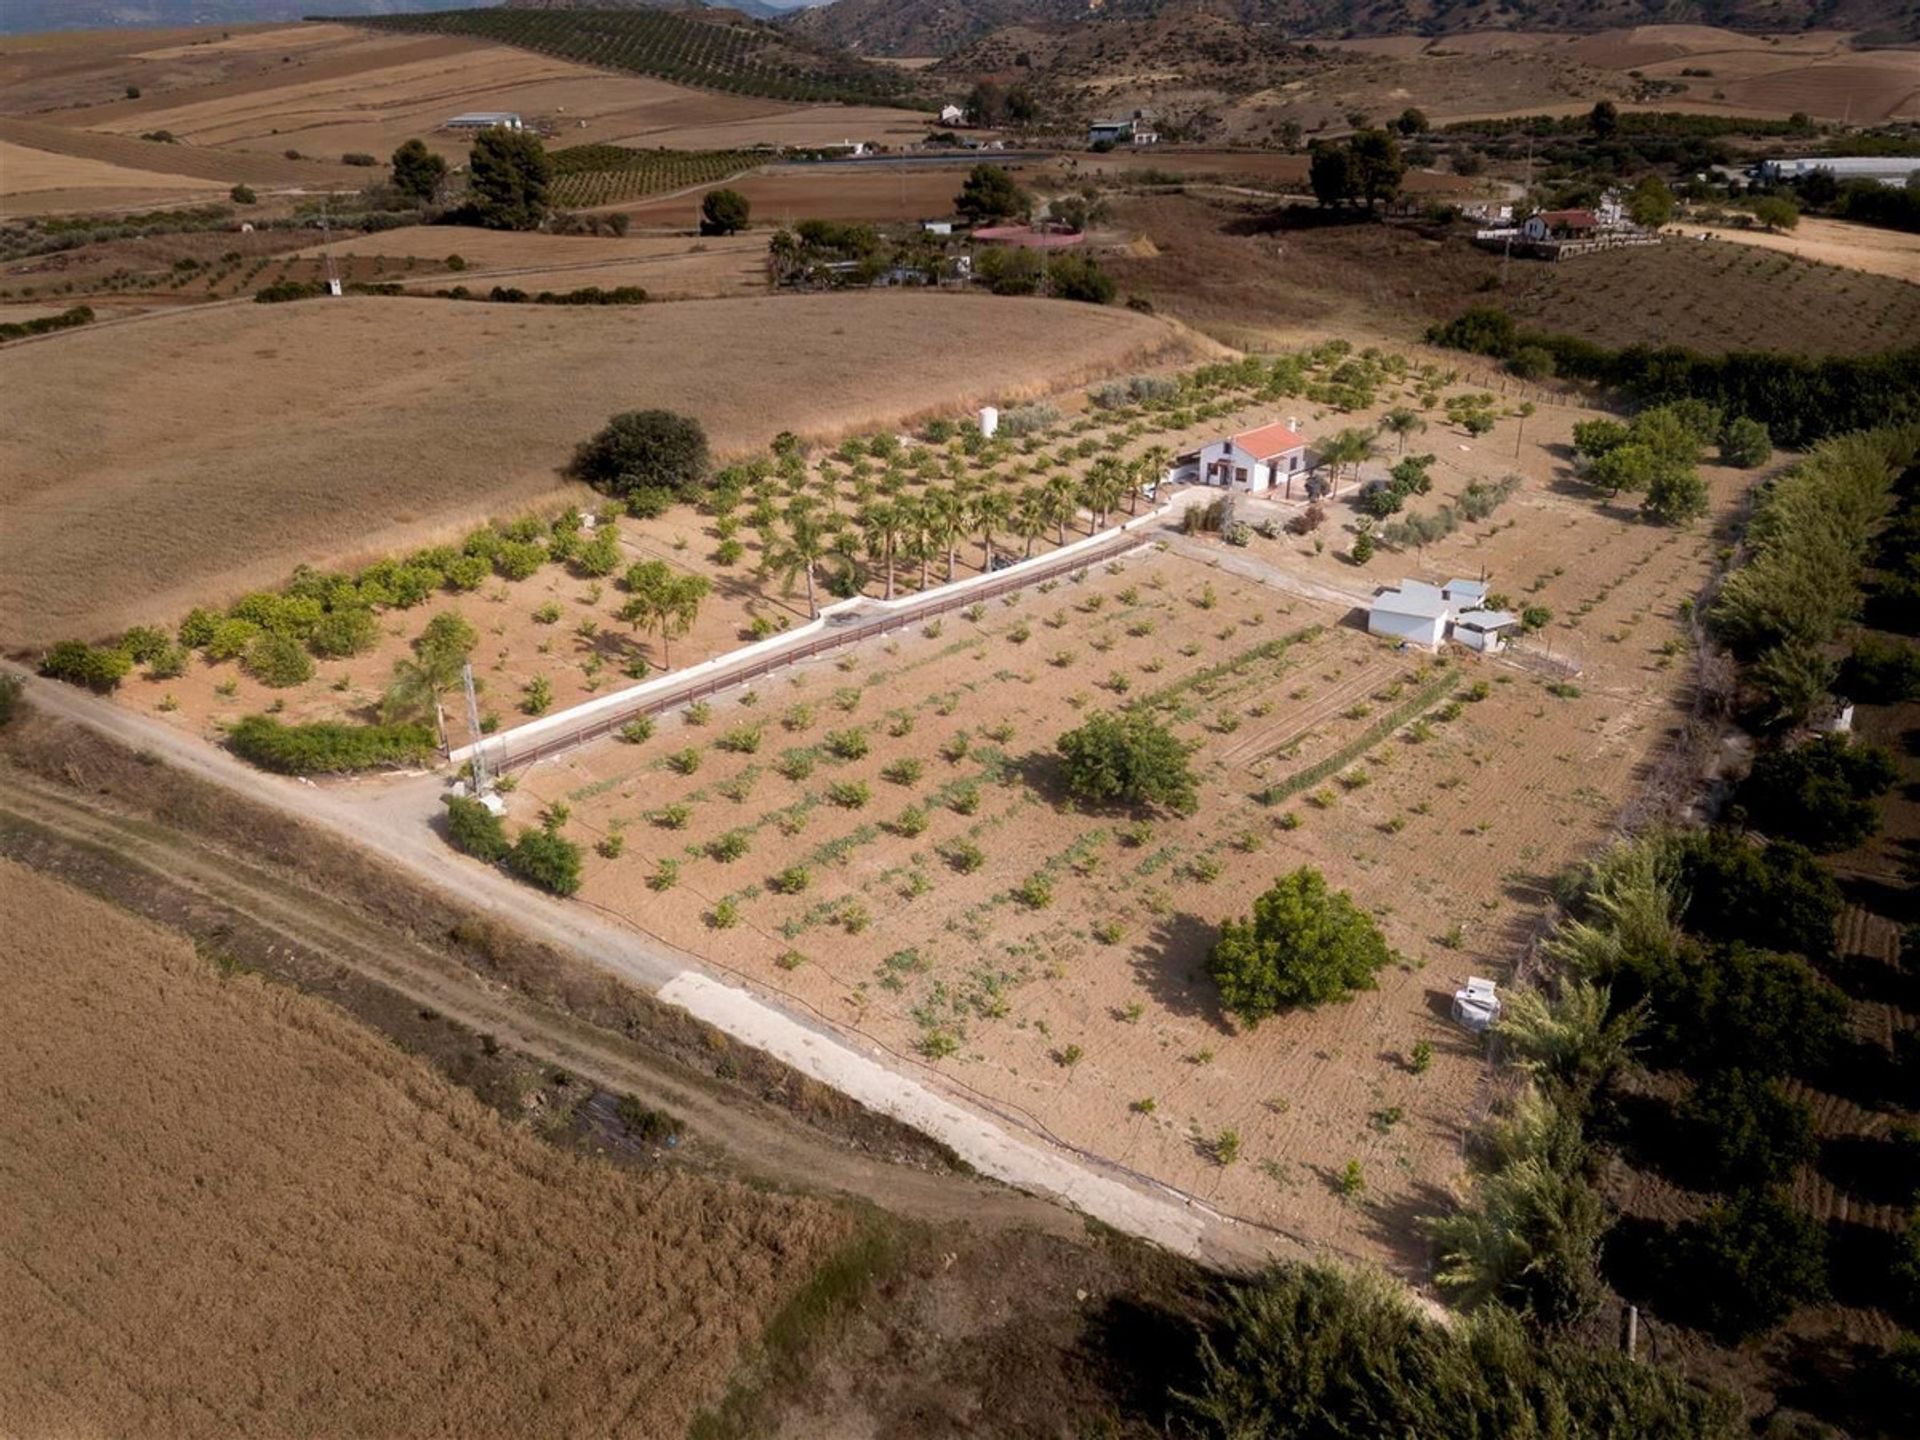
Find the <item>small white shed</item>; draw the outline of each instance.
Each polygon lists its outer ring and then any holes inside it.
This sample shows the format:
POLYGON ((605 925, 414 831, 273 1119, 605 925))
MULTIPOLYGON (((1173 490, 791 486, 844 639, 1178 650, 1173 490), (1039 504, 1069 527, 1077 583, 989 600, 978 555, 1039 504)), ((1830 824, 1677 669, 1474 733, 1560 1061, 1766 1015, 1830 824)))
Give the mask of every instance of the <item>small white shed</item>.
POLYGON ((1454 611, 1439 587, 1416 580, 1403 580, 1399 587, 1378 592, 1369 608, 1367 628, 1370 634, 1397 639, 1432 651, 1438 649, 1454 611))
POLYGON ((1472 609, 1460 613, 1454 622, 1452 637, 1466 647, 1488 654, 1498 653, 1505 649, 1512 635, 1520 626, 1519 618, 1509 612, 1497 610, 1472 609))

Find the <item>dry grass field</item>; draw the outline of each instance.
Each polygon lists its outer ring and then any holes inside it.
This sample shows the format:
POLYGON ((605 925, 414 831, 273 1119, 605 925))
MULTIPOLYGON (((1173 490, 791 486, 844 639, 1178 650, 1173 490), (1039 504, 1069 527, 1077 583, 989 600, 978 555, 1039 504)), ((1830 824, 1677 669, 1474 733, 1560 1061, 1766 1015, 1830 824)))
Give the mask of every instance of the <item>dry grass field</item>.
MULTIPOLYGON (((965 179, 965 170, 953 167, 913 170, 894 167, 850 172, 843 167, 786 168, 752 174, 726 184, 750 199, 756 224, 787 224, 806 219, 846 221, 904 221, 951 216, 954 198, 965 179)), ((626 212, 638 226, 669 226, 690 231, 697 227, 703 190, 606 207, 626 212)))
MULTIPOLYGON (((1711 566, 1713 532, 1650 529, 1571 490, 1557 455, 1579 410, 1550 409, 1529 421, 1516 463, 1513 420, 1477 444, 1437 424, 1418 446, 1438 453, 1434 505, 1475 479, 1518 471, 1523 488, 1501 511, 1419 555, 1385 553, 1363 572, 1341 560, 1350 506, 1336 503, 1324 553, 1291 537, 1241 551, 1189 540, 809 665, 663 727, 642 745, 607 742, 527 771, 513 805, 525 817, 562 801, 582 842, 624 835, 617 859, 590 858, 584 895, 707 960, 780 992, 1043 1130, 1293 1235, 1417 1272, 1425 1254, 1408 1221, 1456 1176, 1481 1053, 1444 1020, 1449 994, 1470 973, 1503 974, 1545 913, 1544 877, 1600 841, 1683 715, 1685 663, 1677 614, 1711 566), (1220 1015, 1200 966, 1217 923, 1298 864, 1313 863, 1378 916, 1404 961, 1354 1002, 1241 1030, 1220 1015), (1157 819, 1148 834, 1063 801, 1048 758, 1056 738, 1090 710, 1153 696, 1196 752, 1203 793, 1195 819, 1157 819), (1528 664, 1458 661, 1438 669, 1354 630, 1347 602, 1400 575, 1481 574, 1557 615, 1528 664), (1334 1181, 1349 1158, 1363 1165, 1365 1200, 1342 1197, 1334 1181), (1223 1165, 1213 1146, 1229 1130, 1241 1153, 1223 1165), (1423 1040, 1436 1056, 1423 1074, 1408 1059, 1423 1040), (1289 782, 1318 764, 1332 772, 1308 785, 1289 782)), ((1720 514, 1750 478, 1709 471, 1720 514)))
POLYGON ((654 305, 640 311, 552 309, 374 297, 271 307, 245 303, 160 315, 16 345, 0 354, 0 376, 18 417, 0 442, 0 644, 19 648, 73 633, 103 633, 284 578, 296 562, 324 563, 395 550, 556 493, 571 449, 617 411, 657 404, 699 416, 720 454, 762 447, 782 429, 825 438, 930 412, 1032 395, 1154 360, 1191 354, 1200 342, 1166 320, 1072 303, 969 295, 869 292, 654 305), (90 419, 76 424, 67 397, 91 396, 90 419))
POLYGON ((1366 63, 1337 69, 1291 94, 1273 97, 1297 111, 1304 101, 1317 102, 1335 116, 1342 106, 1393 110, 1413 102, 1441 122, 1523 113, 1563 113, 1588 107, 1600 98, 1624 99, 1630 108, 1784 116, 1800 109, 1817 118, 1864 124, 1911 118, 1920 111, 1911 53, 1895 50, 1854 50, 1849 32, 1822 29, 1775 35, 1741 33, 1703 25, 1653 25, 1585 34, 1495 30, 1430 38, 1407 36, 1319 43, 1327 49, 1366 63), (1651 80, 1674 88, 1650 100, 1633 100, 1636 86, 1651 80))
POLYGON ((7 1201, 0 1209, 0 1429, 11 1435, 467 1435, 541 1430, 647 1437, 679 1433, 723 1383, 741 1348, 849 1230, 831 1206, 665 1169, 641 1176, 553 1150, 326 1005, 243 974, 224 974, 182 941, 26 869, 0 865, 0 918, 11 962, 0 1004, 12 1040, 0 1065, 9 1112, 0 1147, 7 1201))
MULTIPOLYGON (((664 148, 719 149, 765 144, 820 144, 852 139, 900 141, 925 135, 925 116, 892 108, 799 105, 695 90, 466 39, 381 34, 339 25, 311 24, 287 27, 168 32, 149 50, 111 34, 65 44, 28 46, 0 57, 0 79, 8 81, 4 138, 57 154, 173 173, 168 166, 132 164, 126 145, 158 150, 137 136, 167 130, 192 159, 185 174, 233 183, 293 184, 316 179, 320 165, 285 160, 288 149, 324 162, 335 182, 361 184, 367 176, 336 164, 346 152, 385 154, 415 135, 450 159, 464 160, 469 139, 443 129, 446 118, 466 110, 513 110, 551 130, 551 146, 609 142, 664 148)), ((94 185, 65 208, 144 203, 103 183, 94 185)))

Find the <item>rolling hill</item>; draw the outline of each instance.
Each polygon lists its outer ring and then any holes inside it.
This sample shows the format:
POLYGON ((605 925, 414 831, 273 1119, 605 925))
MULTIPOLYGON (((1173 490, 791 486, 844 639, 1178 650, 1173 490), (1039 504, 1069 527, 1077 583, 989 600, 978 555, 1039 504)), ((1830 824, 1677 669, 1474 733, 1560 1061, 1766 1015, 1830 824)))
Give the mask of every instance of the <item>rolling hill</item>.
POLYGON ((1022 25, 1052 26, 1147 20, 1203 14, 1255 27, 1278 27, 1287 38, 1345 38, 1414 33, 1430 35, 1487 29, 1585 32, 1633 25, 1691 23, 1741 30, 1790 32, 1808 28, 1863 31, 1882 41, 1920 36, 1920 8, 1910 0, 835 0, 788 17, 782 24, 818 43, 859 53, 900 56, 944 55, 1004 28, 1022 25))

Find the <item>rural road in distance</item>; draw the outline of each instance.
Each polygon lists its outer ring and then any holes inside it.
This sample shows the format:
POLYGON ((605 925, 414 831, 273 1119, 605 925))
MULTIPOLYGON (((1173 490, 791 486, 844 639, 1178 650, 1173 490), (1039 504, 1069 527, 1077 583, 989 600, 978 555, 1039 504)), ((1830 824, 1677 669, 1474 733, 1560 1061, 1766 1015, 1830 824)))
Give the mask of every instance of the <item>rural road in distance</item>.
POLYGON ((989 1114, 892 1067, 903 1060, 875 1047, 865 1054, 849 1038, 818 1021, 717 977, 656 938, 576 904, 543 895, 449 849, 432 827, 445 787, 438 775, 320 785, 262 773, 227 753, 162 722, 8 665, 26 678, 28 700, 42 712, 95 730, 134 750, 149 752, 195 776, 334 832, 448 895, 542 940, 580 955, 748 1045, 763 1049, 810 1077, 941 1141, 984 1176, 1060 1201, 1117 1230, 1220 1267, 1246 1269, 1301 1245, 1282 1231, 1221 1214, 1197 1199, 1091 1155, 1049 1142, 1014 1116, 989 1114))

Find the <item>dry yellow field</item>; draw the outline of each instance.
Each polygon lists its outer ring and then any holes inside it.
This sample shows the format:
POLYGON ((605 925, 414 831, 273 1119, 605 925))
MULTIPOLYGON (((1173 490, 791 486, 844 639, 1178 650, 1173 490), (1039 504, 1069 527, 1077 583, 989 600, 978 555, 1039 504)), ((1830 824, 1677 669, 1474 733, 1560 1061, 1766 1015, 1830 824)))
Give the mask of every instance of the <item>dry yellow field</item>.
POLYGON ((205 307, 19 343, 0 353, 0 385, 10 397, 10 426, 0 438, 0 645, 15 648, 142 623, 283 578, 297 562, 341 562, 402 547, 554 494, 572 448, 617 411, 658 405, 699 416, 721 454, 763 446, 782 429, 825 438, 918 415, 1035 395, 1154 359, 1192 354, 1202 342, 1171 322, 1118 309, 977 295, 870 293, 749 298, 607 310, 551 309, 394 298, 205 307))
POLYGON ((1720 240, 1783 252, 1822 263, 1920 284, 1920 235, 1812 217, 1803 217, 1793 232, 1783 233, 1752 229, 1701 227, 1686 221, 1674 227, 1688 234, 1706 234, 1720 240))
POLYGON ((0 1011, 11 1040, 0 1057, 7 1121, 0 1133, 0 1432, 10 1435, 312 1436, 567 1433, 649 1437, 681 1433, 773 1311, 848 1229, 826 1202, 779 1196, 670 1169, 639 1176, 552 1149, 323 1003, 248 976, 224 976, 183 941, 34 872, 0 862, 0 924, 10 952, 0 1011))
POLYGON ((134 49, 108 35, 87 43, 32 48, 0 58, 9 112, 70 130, 129 138, 164 128, 198 151, 280 158, 288 148, 333 162, 350 151, 384 156, 407 138, 419 136, 448 158, 465 159, 469 138, 441 129, 448 117, 467 110, 512 110, 551 128, 550 146, 608 142, 667 148, 707 148, 920 137, 927 129, 924 115, 892 108, 796 104, 698 91, 464 38, 376 34, 340 24, 171 33, 150 49, 134 49), (142 90, 138 99, 122 98, 128 83, 142 90))
POLYGON ((38 214, 172 203, 195 203, 225 196, 226 186, 208 179, 131 169, 103 161, 53 153, 0 140, 0 215, 38 214))

